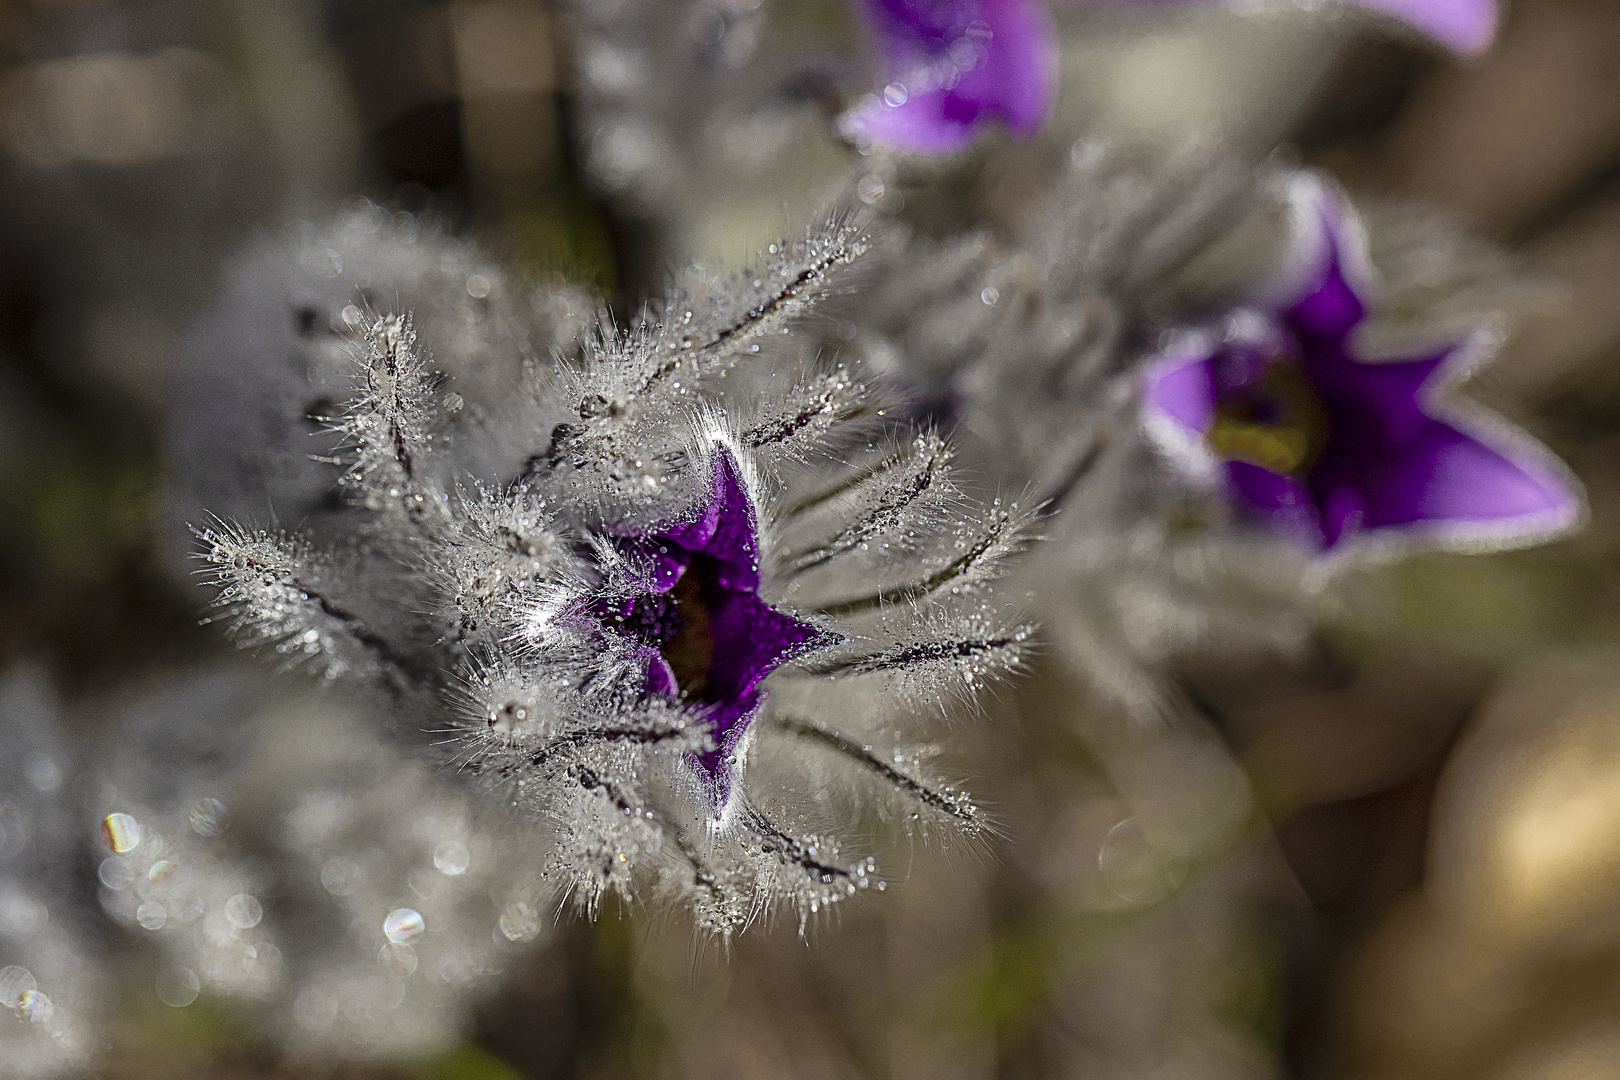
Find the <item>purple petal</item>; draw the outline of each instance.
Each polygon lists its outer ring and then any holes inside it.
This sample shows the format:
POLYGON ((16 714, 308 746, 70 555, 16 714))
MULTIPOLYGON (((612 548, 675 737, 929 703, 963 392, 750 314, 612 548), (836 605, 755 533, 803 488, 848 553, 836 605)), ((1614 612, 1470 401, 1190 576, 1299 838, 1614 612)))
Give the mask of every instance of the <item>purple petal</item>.
POLYGON ((1324 538, 1318 512, 1309 489, 1303 481, 1291 475, 1280 474, 1247 462, 1233 460, 1226 462, 1227 476, 1233 493, 1244 502, 1268 528, 1312 547, 1330 546, 1324 538))
POLYGON ((1336 243, 1332 247, 1321 277, 1312 291, 1298 300, 1284 314, 1300 333, 1323 335, 1345 335, 1365 318, 1366 307, 1356 289, 1347 281, 1336 243))
POLYGON ((999 119, 1022 138, 1032 136, 1046 117, 1055 96, 1057 67, 1056 37, 1045 5, 1038 0, 860 0, 861 9, 880 46, 888 85, 847 112, 841 124, 848 137, 926 154, 949 154, 967 147, 982 124, 999 119))
POLYGON ((1365 510, 1366 528, 1396 528, 1418 525, 1440 525, 1459 539, 1510 543, 1517 539, 1541 536, 1571 526, 1582 513, 1582 500, 1574 486, 1535 454, 1496 448, 1442 420, 1429 419, 1408 443, 1383 447, 1381 453, 1362 462, 1352 475, 1340 478, 1340 490, 1353 488, 1365 510))
POLYGON ((1143 405, 1151 417, 1161 417, 1173 423, 1187 438, 1200 439, 1211 429, 1216 413, 1216 384, 1213 357, 1207 349, 1196 347, 1181 355, 1172 356, 1151 366, 1144 376, 1143 405))
POLYGON ((1372 363, 1357 360, 1339 344, 1306 349, 1306 365, 1331 409, 1333 435, 1310 480, 1324 516, 1323 528, 1330 545, 1357 529, 1420 529, 1464 542, 1503 545, 1550 534, 1573 525, 1583 512, 1578 488, 1544 449, 1504 427, 1474 435, 1430 412, 1423 402, 1466 344, 1409 360, 1372 363))
POLYGON ((676 677, 671 667, 657 648, 650 646, 644 646, 637 650, 637 655, 646 664, 646 680, 643 691, 647 694, 674 699, 678 696, 679 690, 676 677))
POLYGON ((655 537, 678 546, 688 553, 708 555, 721 564, 721 580, 730 588, 753 590, 759 586, 759 560, 755 509, 742 480, 741 469, 731 451, 724 446, 718 446, 713 466, 712 497, 697 520, 665 528, 655 537))
POLYGON ((672 588, 689 561, 689 554, 677 546, 658 537, 615 537, 614 544, 626 558, 627 566, 634 569, 634 577, 647 592, 667 592, 672 588))
POLYGON ((1367 253, 1366 239, 1355 211, 1331 181, 1308 169, 1294 177, 1289 190, 1289 236, 1287 249, 1271 279, 1256 290, 1254 301, 1259 307, 1284 313, 1299 331, 1323 335, 1343 335, 1361 321, 1370 306, 1372 273, 1367 253))
POLYGON ((717 747, 692 759, 704 777, 717 811, 724 808, 736 764, 737 745, 761 700, 758 684, 782 663, 811 648, 833 643, 831 638, 816 627, 770 608, 752 592, 718 588, 704 598, 710 613, 714 652, 705 699, 711 703, 703 712, 717 747))
POLYGON ((1328 182, 1307 173, 1291 191, 1292 241, 1283 269, 1264 290, 1276 320, 1261 312, 1234 312, 1226 339, 1216 348, 1187 348, 1151 367, 1144 383, 1144 411, 1149 431, 1174 448, 1178 440, 1190 456, 1212 454, 1204 441, 1219 404, 1245 403, 1240 392, 1255 385, 1256 363, 1276 354, 1297 363, 1316 402, 1305 415, 1321 411, 1326 442, 1302 479, 1241 461, 1224 462, 1232 494, 1276 530, 1329 549, 1367 531, 1388 530, 1437 536, 1452 546, 1502 546, 1542 539, 1577 524, 1585 510, 1579 486, 1553 457, 1537 444, 1498 423, 1450 421, 1429 403, 1447 375, 1478 342, 1465 340, 1424 355, 1372 362, 1357 358, 1349 342, 1369 309, 1364 239, 1353 210, 1328 182), (1280 331, 1285 339, 1271 343, 1267 335, 1280 331))
MULTIPOLYGON (((747 490, 737 458, 727 446, 715 447, 709 497, 695 516, 663 527, 646 536, 617 538, 615 542, 636 564, 647 566, 644 582, 649 592, 671 592, 684 575, 699 583, 710 649, 705 683, 687 702, 700 714, 715 743, 714 749, 688 758, 711 801, 712 813, 722 815, 730 799, 748 726, 762 702, 761 682, 782 663, 810 649, 834 643, 838 636, 770 607, 758 595, 760 580, 756 511, 747 490)), ((649 646, 639 652, 646 664, 645 693, 674 698, 681 693, 674 670, 660 650, 649 646)), ((624 601, 616 608, 602 607, 597 616, 623 614, 634 601, 624 601)))
POLYGON ((1498 18, 1495 0, 1350 0, 1358 5, 1402 20, 1455 51, 1466 54, 1479 53, 1488 48, 1494 39, 1498 18))
MULTIPOLYGON (((1349 3, 1400 19, 1455 51, 1466 54, 1482 52, 1493 42, 1498 22, 1496 0, 1344 0, 1349 3)), ((1130 4, 1154 6, 1193 2, 1209 2, 1209 0, 1090 0, 1094 5, 1123 6, 1130 4)))

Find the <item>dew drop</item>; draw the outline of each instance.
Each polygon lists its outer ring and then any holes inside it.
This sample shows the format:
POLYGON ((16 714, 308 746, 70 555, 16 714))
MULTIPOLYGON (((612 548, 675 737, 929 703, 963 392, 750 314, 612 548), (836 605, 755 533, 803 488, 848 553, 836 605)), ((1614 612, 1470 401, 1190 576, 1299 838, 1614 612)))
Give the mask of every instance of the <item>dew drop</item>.
POLYGON ((327 861, 322 867, 320 875, 321 884, 331 894, 337 896, 346 896, 353 892, 359 883, 359 869, 352 860, 342 856, 335 856, 327 861))
POLYGON ((98 877, 107 888, 116 891, 120 891, 128 887, 134 880, 134 868, 127 860, 110 856, 101 863, 98 872, 98 877))
POLYGON ((456 840, 447 840, 436 846, 433 857, 434 867, 447 876, 460 876, 466 872, 470 864, 470 854, 465 844, 456 840))
POLYGON ((1098 867, 1105 885, 1121 899, 1134 903, 1154 903, 1170 895, 1181 882, 1185 871, 1154 846, 1141 822, 1135 818, 1126 818, 1113 826, 1105 836, 1098 853, 1098 867))
POLYGON ((23 996, 36 990, 37 986, 35 978, 29 970, 20 966, 12 965, 0 969, 0 1005, 14 1009, 19 1007, 23 996))
POLYGON ((114 813, 106 816, 99 825, 102 842, 108 849, 116 854, 122 854, 130 851, 140 844, 141 832, 139 824, 135 818, 125 813, 114 813))
POLYGON ((224 832, 228 824, 228 812, 224 803, 217 799, 207 798, 198 801, 190 808, 189 819, 191 828, 199 835, 206 837, 216 837, 224 832))
POLYGON ((389 942, 381 947, 378 956, 378 964, 385 971, 398 978, 406 978, 415 972, 419 962, 416 952, 410 945, 394 942, 389 942))
POLYGON ((399 908, 389 913, 383 921, 383 932, 390 942, 398 944, 409 942, 422 934, 425 930, 425 924, 422 916, 417 911, 407 908, 399 908))
POLYGON ((227 921, 237 930, 245 930, 257 926, 262 919, 263 911, 261 903, 251 895, 240 892, 227 900, 224 908, 227 921))
POLYGON ((48 995, 41 991, 31 990, 20 995, 17 1008, 23 1019, 30 1023, 43 1025, 49 1023, 54 1015, 54 1004, 48 995))
POLYGON ((538 934, 540 925, 538 914, 532 906, 523 901, 514 901, 504 906, 499 919, 499 931, 508 940, 514 942, 527 942, 533 940, 538 934))
POLYGON ((860 178, 856 187, 857 195, 862 202, 871 205, 876 203, 882 199, 886 190, 885 185, 880 177, 874 174, 869 174, 860 178))
POLYGON ((186 1007, 193 1003, 200 993, 200 981, 196 973, 187 967, 174 966, 165 970, 158 975, 155 985, 157 996, 167 1005, 178 1008, 186 1007))
POLYGON ((61 768, 49 757, 37 753, 30 756, 27 765, 27 777, 30 785, 40 792, 49 793, 59 789, 64 779, 61 768))

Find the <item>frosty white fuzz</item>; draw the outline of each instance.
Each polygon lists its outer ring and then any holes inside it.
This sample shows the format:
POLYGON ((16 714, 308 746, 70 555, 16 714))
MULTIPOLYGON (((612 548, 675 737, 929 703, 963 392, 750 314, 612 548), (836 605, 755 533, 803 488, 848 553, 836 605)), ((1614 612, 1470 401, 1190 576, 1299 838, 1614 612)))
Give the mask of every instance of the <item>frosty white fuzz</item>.
POLYGON ((740 4, 725 0, 569 0, 565 5, 576 28, 581 157, 593 180, 637 212, 663 220, 754 182, 782 175, 798 153, 827 127, 821 100, 832 91, 832 77, 848 63, 794 34, 784 34, 771 4, 740 4))
MULTIPOLYGON (((320 532, 329 517, 345 518, 353 509, 334 494, 341 474, 319 459, 333 454, 337 440, 328 430, 352 392, 353 373, 349 339, 381 310, 413 312, 413 326, 435 367, 422 375, 431 384, 441 372, 455 383, 441 392, 430 431, 414 433, 437 446, 436 465, 508 468, 508 456, 492 464, 481 455, 510 455, 516 449, 489 441, 458 439, 460 429, 521 406, 516 391, 527 366, 549 364, 554 351, 568 352, 594 312, 594 302, 577 290, 527 285, 467 243, 447 236, 433 221, 363 203, 320 224, 292 226, 255 244, 229 265, 218 305, 193 328, 180 361, 168 447, 172 477, 167 509, 175 551, 190 553, 190 536, 184 526, 208 515, 290 522, 320 532)), ((344 533, 354 525, 341 519, 333 528, 344 533)))
POLYGON ((724 278, 693 272, 622 330, 605 321, 587 336, 580 360, 525 367, 524 408, 460 431, 452 461, 438 436, 447 392, 409 317, 374 315, 355 334, 356 392, 334 422, 347 448, 333 468, 357 513, 328 551, 301 537, 238 525, 203 527, 204 557, 240 639, 386 694, 402 734, 447 736, 459 771, 553 827, 538 881, 551 898, 570 896, 592 911, 605 893, 669 895, 693 910, 700 925, 727 936, 782 902, 806 918, 879 882, 872 860, 845 855, 831 833, 806 834, 810 814, 836 826, 790 759, 833 759, 857 787, 875 781, 916 820, 976 833, 983 821, 966 796, 923 770, 906 732, 1020 663, 1031 631, 995 602, 989 585, 1029 533, 1030 514, 1011 502, 974 503, 957 490, 941 438, 896 428, 851 367, 822 359, 809 325, 821 301, 845 289, 872 244, 857 224, 837 217, 797 242, 773 245, 754 268, 724 278), (464 464, 499 459, 459 449, 475 440, 531 447, 506 474, 464 464))
POLYGON ((96 959, 98 943, 74 903, 73 873, 81 849, 74 834, 69 784, 75 770, 56 700, 42 674, 20 668, 6 674, 0 685, 0 742, 7 750, 0 757, 0 904, 0 1056, 5 1076, 33 1080, 80 1075, 93 1065, 99 1050, 108 989, 96 959))
POLYGON ((471 1008, 521 947, 544 936, 544 895, 524 841, 501 806, 478 808, 468 792, 404 755, 371 725, 337 705, 277 689, 252 673, 216 669, 119 701, 123 721, 103 746, 95 805, 82 819, 96 837, 99 903, 112 919, 159 957, 148 976, 166 1004, 183 1008, 199 995, 253 1002, 247 1012, 296 1059, 411 1060, 447 1049, 462 1035, 471 1008))

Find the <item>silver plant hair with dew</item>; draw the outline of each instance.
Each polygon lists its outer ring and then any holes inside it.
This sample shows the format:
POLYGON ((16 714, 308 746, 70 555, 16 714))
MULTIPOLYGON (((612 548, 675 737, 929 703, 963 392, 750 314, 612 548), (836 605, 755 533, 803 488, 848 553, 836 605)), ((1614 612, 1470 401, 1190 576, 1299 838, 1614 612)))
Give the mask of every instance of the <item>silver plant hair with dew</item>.
POLYGON ((527 861, 528 842, 504 807, 493 807, 400 750, 362 710, 276 685, 262 674, 234 666, 192 672, 118 703, 123 718, 94 763, 94 798, 81 817, 99 832, 97 879, 100 904, 115 924, 156 952, 149 976, 161 1001, 183 1007, 199 996, 242 1003, 258 1037, 273 1041, 294 1060, 412 1060, 448 1049, 463 1035, 469 1011, 513 958, 545 935, 537 874, 527 861))
POLYGON ((937 435, 897 424, 853 368, 820 352, 816 313, 860 275, 873 243, 859 223, 837 216, 796 242, 773 244, 756 265, 724 278, 694 270, 623 328, 604 319, 585 338, 580 357, 524 366, 521 407, 456 436, 529 445, 507 472, 479 472, 441 438, 445 395, 454 392, 409 313, 373 312, 354 335, 356 388, 335 421, 346 445, 331 480, 358 512, 319 540, 240 523, 207 523, 198 531, 224 613, 240 639, 384 700, 401 736, 431 740, 473 785, 551 825, 549 850, 535 860, 542 906, 569 897, 593 911, 609 891, 630 899, 660 894, 691 910, 700 926, 725 938, 783 904, 801 921, 881 882, 873 859, 848 853, 834 830, 852 815, 837 795, 878 792, 909 824, 976 835, 984 816, 927 765, 926 724, 1020 662, 1031 631, 990 586, 1029 534, 1030 511, 1009 501, 969 501, 953 482, 949 449, 937 435))
POLYGON ((576 289, 530 284, 514 277, 468 242, 451 237, 434 220, 361 202, 325 221, 292 225, 255 243, 228 265, 217 304, 191 332, 179 360, 175 407, 168 435, 170 548, 187 571, 192 546, 187 524, 213 514, 228 518, 276 519, 320 532, 333 516, 342 532, 352 509, 333 497, 330 465, 318 460, 336 451, 336 440, 324 434, 349 394, 353 377, 349 336, 381 311, 408 310, 438 369, 455 381, 439 401, 434 434, 445 468, 504 468, 515 449, 458 434, 513 406, 527 365, 549 364, 553 353, 570 353, 595 314, 595 301, 576 289))
POLYGON ((582 161, 592 180, 622 205, 658 222, 715 196, 780 178, 813 147, 825 136, 834 80, 850 63, 833 49, 785 31, 778 5, 714 0, 569 0, 565 3, 577 33, 577 93, 582 161))
MULTIPOLYGON (((965 458, 1003 484, 1021 484, 1052 513, 1028 575, 1040 583, 1037 613, 1057 654, 1075 667, 1101 702, 1151 725, 1184 713, 1188 706, 1172 672, 1187 657, 1313 656, 1323 621, 1356 616, 1362 603, 1349 559, 1328 563, 1295 542, 1237 519, 1229 503, 1181 477, 1142 426, 1141 381, 1144 367, 1176 335, 1218 316, 1274 271, 1286 242, 1290 185, 1302 171, 1276 160, 1254 164, 1210 143, 1194 143, 1173 152, 1134 151, 1089 135, 1076 140, 1046 199, 992 230, 934 235, 910 228, 860 314, 851 349, 900 388, 919 417, 952 427, 965 458)), ((1373 262, 1383 273, 1380 310, 1361 335, 1373 351, 1482 327, 1497 329, 1540 291, 1507 257, 1417 207, 1377 207, 1368 217, 1373 262)), ((867 165, 873 189, 906 192, 908 163, 880 157, 867 165)))
POLYGON ((43 672, 21 666, 0 676, 0 737, 7 751, 0 760, 0 788, 7 796, 0 804, 0 1057, 7 1075, 30 1080, 79 1075, 98 1061, 102 1036, 98 1030, 111 991, 99 962, 98 940, 78 902, 87 892, 75 873, 77 855, 82 849, 71 786, 76 769, 58 703, 43 672))

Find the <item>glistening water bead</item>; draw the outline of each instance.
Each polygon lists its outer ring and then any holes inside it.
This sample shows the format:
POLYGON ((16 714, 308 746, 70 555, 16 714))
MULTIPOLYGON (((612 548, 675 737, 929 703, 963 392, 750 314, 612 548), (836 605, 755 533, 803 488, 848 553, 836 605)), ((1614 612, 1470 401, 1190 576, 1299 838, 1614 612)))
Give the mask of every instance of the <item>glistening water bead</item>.
POLYGON ((105 816, 100 825, 100 834, 102 842, 106 848, 116 854, 124 854, 138 846, 141 840, 141 830, 138 822, 132 815, 116 812, 105 816))
POLYGON ((407 908, 392 910, 385 918, 383 924, 383 932, 388 941, 395 944, 404 944, 420 936, 425 930, 425 922, 420 912, 407 908))
POLYGON ((24 995, 37 989, 37 983, 33 974, 27 969, 20 966, 13 965, 0 969, 0 1006, 15 1009, 20 1007, 24 995))

